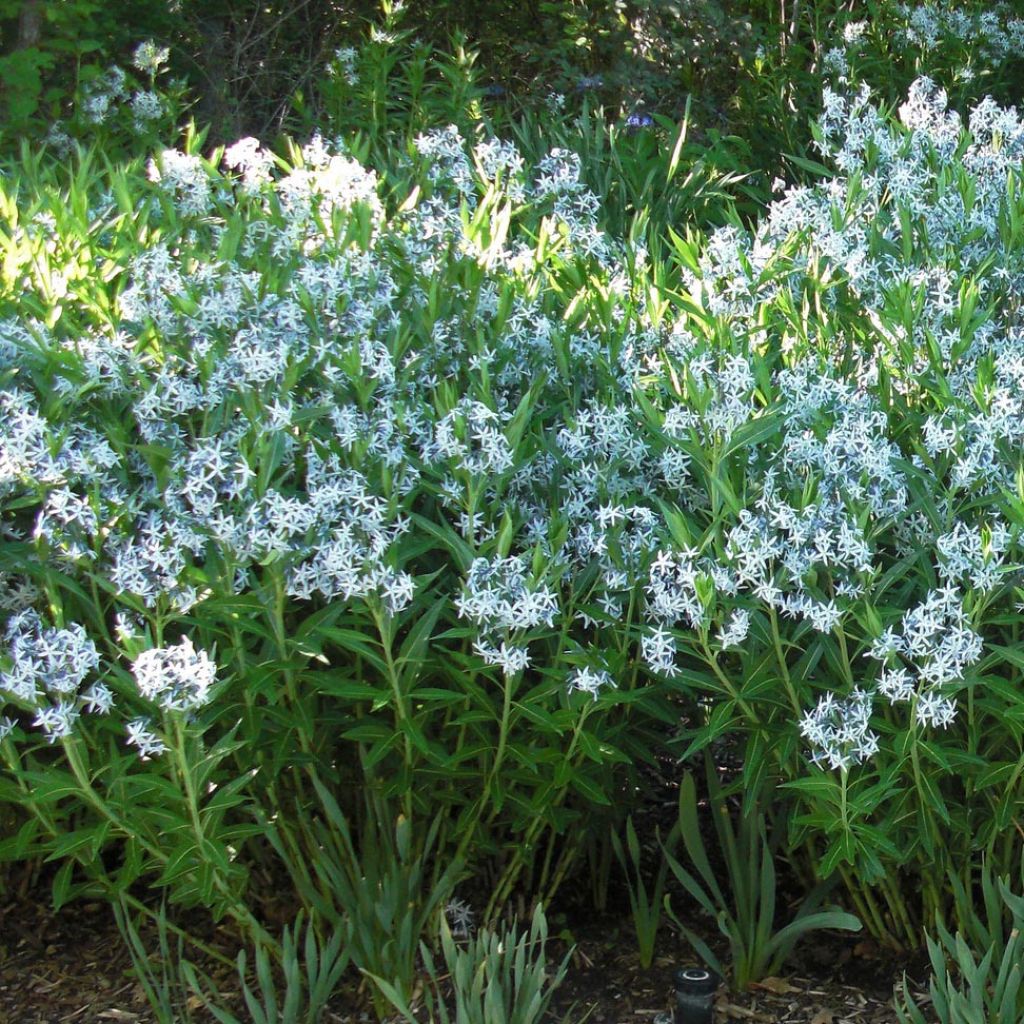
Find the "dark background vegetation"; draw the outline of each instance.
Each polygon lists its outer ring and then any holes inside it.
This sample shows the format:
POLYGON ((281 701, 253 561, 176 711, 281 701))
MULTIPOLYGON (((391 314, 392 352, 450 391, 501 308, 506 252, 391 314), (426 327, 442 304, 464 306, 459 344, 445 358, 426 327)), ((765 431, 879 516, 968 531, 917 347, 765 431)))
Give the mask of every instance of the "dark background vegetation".
MULTIPOLYGON (((170 49, 170 79, 188 101, 187 115, 207 131, 209 144, 226 143, 250 134, 272 145, 284 135, 309 136, 326 118, 325 66, 339 47, 362 48, 390 20, 405 43, 432 57, 462 53, 473 64, 475 84, 512 116, 531 110, 545 114, 543 100, 553 92, 565 94, 570 117, 584 99, 613 119, 647 111, 677 119, 688 109, 692 141, 710 143, 729 135, 738 164, 766 183, 789 167, 780 154, 812 155, 809 127, 820 102, 826 52, 843 44, 843 26, 860 18, 878 29, 856 70, 857 80, 869 83, 879 100, 897 105, 921 70, 918 54, 893 46, 892 22, 901 16, 894 0, 408 0, 403 4, 388 0, 0 0, 0 151, 39 137, 68 113, 82 89, 113 65, 128 67, 134 47, 147 38, 170 49)), ((1015 54, 996 63, 981 61, 976 75, 958 77, 970 39, 953 46, 945 77, 941 51, 929 53, 928 66, 960 110, 989 93, 1003 103, 1016 103, 1024 77, 1024 62, 1015 54)), ((1024 0, 1013 0, 998 10, 1024 12, 1024 0)))
MULTIPOLYGON (((151 38, 172 48, 172 69, 195 99, 193 115, 199 124, 211 124, 213 142, 252 133, 266 138, 316 120, 317 79, 328 57, 337 47, 361 43, 381 16, 381 3, 369 0, 0 0, 0 84, 8 132, 55 118, 75 86, 115 62, 125 64, 138 41, 151 38)), ((798 0, 780 3, 720 0, 408 0, 401 25, 430 49, 449 49, 453 37, 463 36, 467 47, 480 53, 477 64, 488 83, 523 103, 551 91, 595 90, 608 108, 632 103, 654 107, 669 115, 679 113, 688 96, 696 94, 708 123, 731 124, 743 101, 736 69, 765 44, 787 43, 795 68, 813 59, 816 20, 833 17, 838 8, 833 2, 802 9, 798 0)))

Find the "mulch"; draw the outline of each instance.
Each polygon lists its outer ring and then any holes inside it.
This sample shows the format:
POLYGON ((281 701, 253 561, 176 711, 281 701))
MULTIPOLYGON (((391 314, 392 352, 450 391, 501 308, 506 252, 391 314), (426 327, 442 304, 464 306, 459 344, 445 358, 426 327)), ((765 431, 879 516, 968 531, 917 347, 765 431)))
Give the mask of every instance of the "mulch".
MULTIPOLYGON (((0 897, 0 1024, 156 1024, 109 910, 103 903, 75 903, 54 914, 43 891, 0 897)), ((876 949, 870 941, 818 934, 800 948, 791 968, 781 977, 768 979, 744 994, 718 992, 715 1023, 746 1022, 757 1024, 897 1024, 892 1001, 893 986, 912 966, 876 949)), ((559 992, 554 1020, 586 1021, 590 1024, 670 1024, 673 971, 693 958, 666 927, 659 938, 659 955, 650 969, 640 969, 635 953, 632 926, 628 918, 607 917, 573 924, 572 936, 576 946, 569 975, 559 992)), ((339 993, 324 1024, 364 1024, 374 1019, 363 996, 353 987, 339 993)), ((231 936, 213 928, 203 938, 232 956, 231 936)), ((209 963, 202 965, 229 994, 233 979, 225 970, 209 963)), ((195 1021, 211 1019, 197 1007, 195 1021)))

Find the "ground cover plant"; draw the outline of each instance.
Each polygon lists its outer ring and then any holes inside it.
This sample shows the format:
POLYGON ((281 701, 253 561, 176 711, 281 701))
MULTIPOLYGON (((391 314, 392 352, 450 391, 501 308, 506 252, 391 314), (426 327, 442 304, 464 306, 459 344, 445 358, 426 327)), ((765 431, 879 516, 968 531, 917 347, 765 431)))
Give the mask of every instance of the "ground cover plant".
POLYGON ((620 868, 646 964, 668 920, 736 987, 780 969, 800 936, 814 928, 860 930, 891 949, 930 949, 947 1019, 983 994, 991 970, 1004 1016, 1021 1012, 999 903, 1018 916, 1023 748, 1021 654, 1024 397, 1024 124, 1012 105, 1024 24, 1008 6, 975 13, 930 4, 824 17, 824 8, 758 23, 766 38, 737 101, 792 123, 776 154, 700 122, 700 103, 609 109, 598 84, 524 105, 490 89, 465 38, 434 53, 390 5, 367 37, 329 59, 303 137, 213 145, 202 126, 174 127, 189 99, 183 87, 162 84, 168 49, 151 41, 132 49, 132 69, 83 79, 47 144, 8 151, 0 184, 0 822, 0 861, 53 861, 53 903, 108 898, 155 1004, 173 1020, 198 998, 221 1020, 234 1019, 189 960, 180 911, 199 906, 238 930, 240 983, 252 1019, 316 1020, 339 979, 358 976, 378 1017, 538 1020, 550 1002, 544 909, 588 875, 599 904, 620 868), (679 820, 649 840, 663 859, 649 870, 633 821, 647 764, 678 760, 679 820), (169 973, 146 967, 141 919, 158 924, 169 973), (729 942, 733 963, 721 963, 698 932, 702 907, 729 942), (790 911, 775 899, 778 869, 799 880, 804 898, 790 911), (275 925, 269 877, 302 917, 275 925), (817 55, 805 81, 788 75, 798 48, 817 55), (693 767, 715 824, 702 830, 693 767), (787 110, 814 84, 814 107, 787 110), (531 923, 505 920, 518 900, 531 923))

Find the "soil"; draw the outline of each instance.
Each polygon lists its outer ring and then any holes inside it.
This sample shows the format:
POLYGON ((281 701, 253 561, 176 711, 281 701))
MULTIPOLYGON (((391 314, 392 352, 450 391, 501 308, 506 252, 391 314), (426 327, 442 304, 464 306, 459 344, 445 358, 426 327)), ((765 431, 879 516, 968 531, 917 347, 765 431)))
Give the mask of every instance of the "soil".
MULTIPOLYGON (((109 909, 101 903, 75 903, 54 914, 41 891, 0 897, 0 1024, 156 1024, 109 909)), ((766 1024, 897 1024, 892 1002, 893 986, 910 966, 881 953, 870 942, 819 933, 800 948, 785 976, 769 979, 741 995, 719 988, 714 1022, 762 1022, 766 1024)), ((629 915, 593 919, 561 932, 560 943, 570 938, 576 943, 569 974, 560 991, 552 1020, 594 1024, 669 1024, 673 971, 693 958, 666 927, 659 936, 659 954, 649 969, 639 967, 629 915)), ((364 995, 353 984, 339 992, 323 1024, 363 1024, 373 1020, 364 995)), ((216 961, 195 958, 224 994, 238 988, 230 972, 216 961)), ((203 940, 231 957, 234 953, 231 934, 209 927, 203 940)), ((197 1024, 211 1019, 194 998, 190 1004, 197 1024)), ((236 994, 235 1011, 241 1021, 247 1020, 236 994)), ((550 930, 556 935, 562 926, 556 917, 550 930)))
MULTIPOLYGON (((898 1024, 893 1002, 893 988, 914 965, 881 953, 873 943, 849 939, 844 935, 818 933, 800 947, 782 976, 767 978, 746 992, 736 993, 721 985, 715 1003, 715 1024, 744 1021, 768 1024, 898 1024)), ((573 968, 559 993, 559 1008, 567 1008, 575 999, 577 1010, 588 1011, 589 1024, 669 1024, 674 973, 680 966, 697 965, 693 953, 666 928, 659 936, 660 953, 649 970, 640 968, 633 946, 632 923, 626 918, 615 929, 611 922, 595 928, 593 936, 579 935, 573 968)), ((705 929, 704 937, 725 962, 727 958, 705 929)))
MULTIPOLYGON (((99 902, 77 902, 56 913, 50 907, 47 875, 28 872, 0 892, 0 1024, 163 1024, 149 1007, 109 907, 99 902)), ((549 962, 557 963, 573 947, 569 972, 557 995, 550 1024, 671 1024, 674 970, 697 962, 692 951, 663 918, 653 965, 640 967, 626 889, 621 884, 608 890, 608 910, 598 915, 589 910, 591 894, 570 884, 562 894, 563 911, 549 910, 549 962)), ((855 934, 816 932, 802 940, 781 977, 768 978, 742 994, 719 987, 713 1024, 899 1024, 893 1003, 893 988, 907 975, 920 1006, 927 973, 927 959, 902 959, 855 934)), ((643 799, 634 816, 640 836, 666 834, 677 812, 676 765, 668 761, 644 767, 643 799)), ((371 1024, 375 1021, 366 992, 353 974, 325 1013, 322 1024, 371 1024)), ((194 949, 187 952, 243 1024, 249 1023, 233 968, 194 949)), ((221 956, 233 961, 238 949, 236 936, 198 914, 180 923, 221 956)), ((688 922, 725 964, 729 957, 712 920, 688 922)), ((277 929, 290 921, 290 908, 271 898, 258 901, 269 924, 277 929)), ((799 884, 784 873, 778 878, 780 905, 799 902, 799 884)), ((205 1024, 214 1020, 194 995, 187 998, 192 1024, 205 1024)), ((261 878, 257 888, 267 895, 287 891, 286 879, 261 878)), ((460 891, 472 906, 486 902, 486 894, 471 893, 471 884, 460 891)), ((155 930, 142 936, 148 950, 159 949, 155 930)), ((713 862, 716 847, 710 834, 704 837, 713 862)), ((644 843, 645 860, 656 856, 652 843, 644 843)), ((175 1016, 172 1024, 185 1024, 187 1016, 175 1016)), ((159 972, 159 958, 150 959, 159 972)))

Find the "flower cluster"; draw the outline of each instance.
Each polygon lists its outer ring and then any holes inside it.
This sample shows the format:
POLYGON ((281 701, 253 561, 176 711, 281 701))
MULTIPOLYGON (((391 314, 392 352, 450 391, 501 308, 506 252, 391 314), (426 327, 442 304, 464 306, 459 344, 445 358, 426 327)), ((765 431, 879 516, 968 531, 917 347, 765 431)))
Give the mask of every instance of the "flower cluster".
MULTIPOLYGON (((99 654, 95 644, 80 624, 73 624, 66 628, 46 627, 36 612, 28 609, 9 618, 4 629, 5 659, 8 663, 0 672, 0 695, 6 693, 16 706, 35 712, 34 725, 41 729, 51 743, 71 734, 82 711, 104 714, 110 711, 114 699, 110 691, 102 682, 95 681, 86 689, 85 684, 89 676, 94 676, 100 664, 99 654)), ((8 733, 13 726, 11 719, 5 719, 4 731, 8 733)))
POLYGON ((869 727, 872 709, 871 694, 856 687, 846 699, 836 699, 832 693, 823 696, 814 709, 805 713, 800 723, 801 734, 812 746, 812 760, 833 769, 846 769, 871 757, 878 751, 878 737, 869 727))
POLYGON ((912 67, 917 75, 924 66, 930 76, 939 78, 946 87, 980 96, 997 84, 1012 84, 1012 65, 1024 52, 1024 19, 1015 5, 1001 2, 976 6, 951 4, 938 0, 920 0, 916 3, 896 2, 874 9, 869 19, 846 22, 834 45, 824 53, 819 70, 825 75, 844 84, 865 77, 875 85, 885 87, 880 72, 890 79, 900 78, 900 72, 912 67))
POLYGON ((211 688, 216 680, 216 665, 205 651, 196 651, 189 637, 183 637, 176 646, 146 650, 133 661, 132 670, 140 695, 166 711, 188 712, 198 709, 209 701, 211 688))
MULTIPOLYGON (((481 666, 517 676, 536 654, 631 646, 655 681, 695 679, 701 658, 713 665, 713 691, 769 636, 781 676, 807 644, 842 645, 833 698, 807 686, 798 699, 818 706, 804 731, 827 764, 849 765, 870 755, 872 695, 908 705, 919 726, 951 726, 954 694, 981 660, 981 601, 1004 602, 1015 577, 1017 535, 1001 499, 1015 483, 1024 428, 1024 340, 1013 297, 1024 276, 1020 247, 1009 236, 1007 177, 1024 165, 1024 129, 1016 113, 984 101, 964 121, 933 81, 916 81, 894 122, 864 92, 826 89, 819 133, 822 155, 837 171, 827 182, 784 189, 752 228, 718 227, 676 270, 682 302, 657 314, 615 264, 625 248, 606 233, 579 154, 556 146, 531 166, 512 142, 492 137, 468 142, 454 126, 421 133, 401 171, 413 177, 408 200, 387 213, 379 176, 337 141, 316 136, 287 164, 252 138, 227 148, 222 171, 195 155, 168 150, 150 164, 150 213, 173 217, 123 268, 114 330, 4 329, 3 364, 28 370, 0 389, 0 494, 13 501, 6 528, 69 571, 103 575, 135 614, 202 618, 204 603, 270 593, 294 610, 337 603, 370 607, 374 622, 401 618, 428 588, 481 666), (75 367, 54 377, 65 413, 31 388, 49 353, 75 367), (894 608, 884 600, 901 559, 922 567, 894 608), (108 436, 110 405, 123 410, 122 435, 108 436), (34 508, 31 530, 13 504, 34 508)), ((135 664, 140 692, 166 710, 190 710, 207 700, 214 673, 209 657, 184 646, 147 652, 135 664)), ((561 670, 566 689, 598 695, 620 677, 601 659, 561 670)), ((96 230, 112 230, 118 213, 100 206, 96 230)), ((638 252, 635 273, 655 290, 638 252)))

